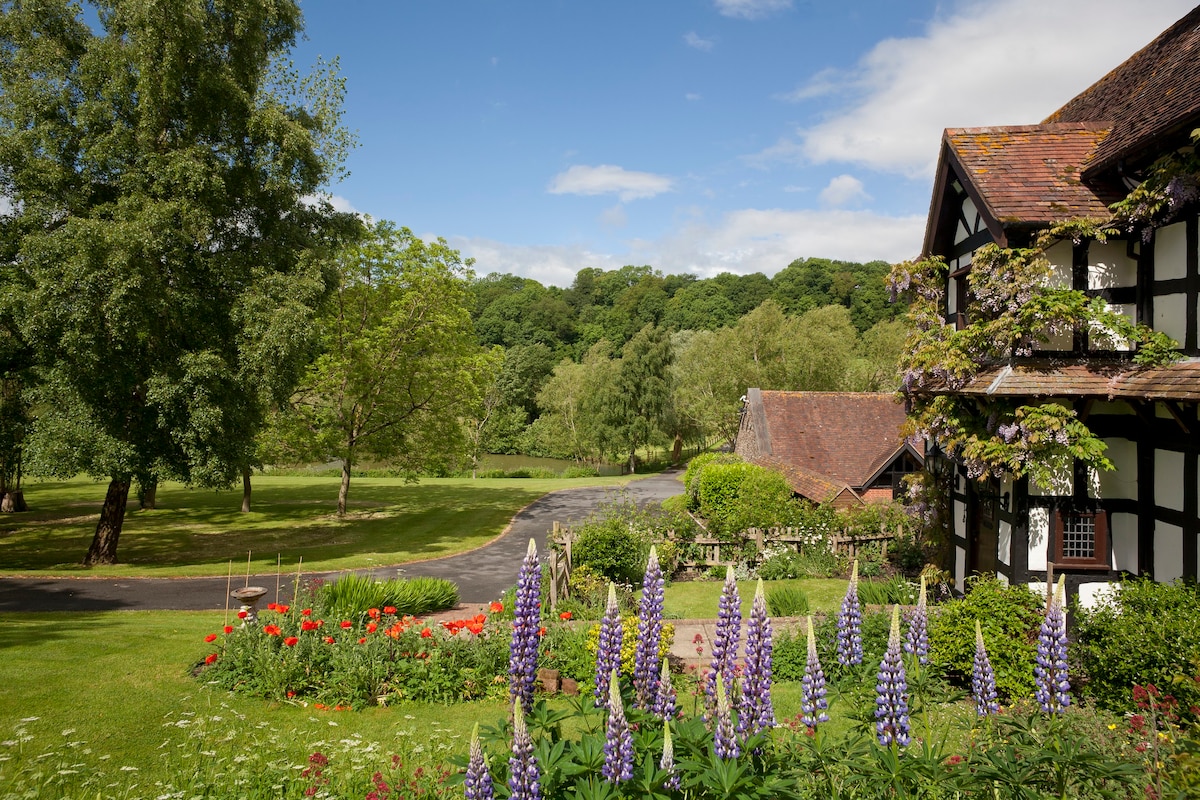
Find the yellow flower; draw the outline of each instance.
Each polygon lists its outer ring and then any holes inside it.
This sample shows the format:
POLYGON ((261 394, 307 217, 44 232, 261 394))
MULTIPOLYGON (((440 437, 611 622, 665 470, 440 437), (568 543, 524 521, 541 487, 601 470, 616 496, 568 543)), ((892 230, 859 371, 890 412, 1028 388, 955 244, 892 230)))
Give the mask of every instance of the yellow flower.
POLYGON ((1107 726, 1109 730, 1116 730, 1117 726, 1115 723, 1114 724, 1110 724, 1107 726))

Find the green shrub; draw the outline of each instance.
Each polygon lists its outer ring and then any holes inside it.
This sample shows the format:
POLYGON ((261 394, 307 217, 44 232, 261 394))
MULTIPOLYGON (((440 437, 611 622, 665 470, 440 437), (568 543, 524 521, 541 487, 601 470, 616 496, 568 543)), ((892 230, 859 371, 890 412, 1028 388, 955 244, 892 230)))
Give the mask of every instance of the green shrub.
POLYGON ((930 616, 930 659, 956 686, 970 687, 975 649, 975 622, 980 622, 989 657, 995 672, 998 692, 1005 702, 1031 695, 1034 687, 1033 676, 1037 633, 1043 617, 1044 601, 1024 586, 1006 586, 992 577, 969 578, 966 597, 939 605, 930 616))
POLYGON ((808 596, 801 588, 793 586, 781 586, 768 591, 766 599, 770 616, 803 616, 809 613, 810 605, 808 596))
POLYGON ((927 559, 924 547, 914 537, 902 536, 890 542, 887 559, 899 572, 910 577, 918 575, 925 565, 927 559))
POLYGON ((348 573, 332 583, 326 583, 319 590, 317 602, 329 616, 356 617, 363 615, 371 608, 395 607, 398 614, 420 615, 455 607, 458 603, 459 595, 456 584, 444 579, 428 577, 405 579, 377 580, 370 576, 348 573))
POLYGON ((1200 655, 1200 588, 1192 582, 1157 583, 1149 579, 1132 579, 1116 586, 1110 600, 1090 610, 1077 609, 1075 614, 1073 654, 1077 663, 1081 693, 1103 707, 1116 711, 1133 709, 1131 692, 1134 684, 1154 684, 1161 693, 1173 695, 1185 713, 1192 707, 1200 705, 1200 685, 1194 679, 1200 655))
POLYGON ((683 481, 685 488, 684 494, 687 499, 689 509, 694 511, 699 509, 699 488, 700 476, 709 464, 740 463, 740 457, 730 453, 710 453, 698 454, 691 459, 685 472, 683 481))
POLYGON ((593 466, 581 465, 574 465, 565 468, 561 474, 561 478, 587 478, 599 476, 599 469, 593 466))
POLYGON ((644 575, 646 561, 649 554, 650 542, 644 533, 627 524, 624 519, 615 516, 607 519, 593 519, 581 526, 572 549, 574 564, 588 567, 608 580, 623 584, 640 584, 644 575))

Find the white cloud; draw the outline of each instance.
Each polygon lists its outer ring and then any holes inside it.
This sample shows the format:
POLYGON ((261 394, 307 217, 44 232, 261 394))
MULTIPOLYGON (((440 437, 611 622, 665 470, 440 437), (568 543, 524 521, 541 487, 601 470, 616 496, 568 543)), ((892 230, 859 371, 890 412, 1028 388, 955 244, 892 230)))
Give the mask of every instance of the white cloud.
POLYGON ((691 102, 698 101, 702 99, 702 95, 698 93, 689 92, 685 94, 685 99, 691 102))
POLYGON ((685 42, 689 47, 706 52, 711 51, 715 43, 714 39, 706 39, 702 37, 694 31, 690 31, 684 35, 683 38, 685 42))
POLYGON ((763 18, 775 12, 785 10, 792 6, 792 0, 713 0, 719 13, 725 16, 752 20, 763 18))
POLYGON ((629 171, 617 166, 609 165, 590 166, 576 165, 555 176, 546 190, 552 194, 569 194, 590 195, 617 194, 622 202, 640 198, 648 198, 671 190, 673 183, 669 177, 645 172, 629 171))
POLYGON ((610 229, 626 227, 628 220, 624 207, 619 204, 604 210, 600 218, 601 224, 610 229))
POLYGON ((865 190, 862 181, 848 174, 843 174, 833 178, 827 186, 820 193, 820 201, 824 206, 836 208, 871 199, 869 194, 865 190))
POLYGON ((348 199, 339 195, 324 193, 320 193, 315 195, 308 195, 300 199, 306 203, 314 203, 319 200, 329 202, 335 211, 353 214, 361 214, 348 199))
POLYGON ((528 246, 454 236, 449 243, 465 255, 476 258, 476 273, 507 272, 536 279, 546 285, 569 286, 581 267, 613 269, 625 264, 650 264, 668 274, 694 274, 707 278, 724 271, 745 274, 756 272, 772 275, 798 257, 819 257, 862 262, 876 260, 895 262, 915 257, 920 250, 925 224, 924 216, 890 217, 867 211, 830 210, 802 211, 771 209, 745 209, 729 213, 713 225, 697 216, 660 240, 629 240, 620 252, 601 253, 600 249, 577 246, 528 246))
MULTIPOLYGON (((985 3, 972 0, 928 24, 924 36, 881 41, 850 72, 838 75, 824 70, 789 96, 798 100, 839 92, 854 97, 852 104, 837 110, 819 124, 797 131, 805 157, 816 162, 849 162, 919 178, 931 174, 943 128, 1036 123, 1157 36, 1192 7, 1194 0, 1158 0, 1140 5, 1134 13, 1126 0, 995 0, 985 3)), ((760 157, 771 158, 776 153, 763 152, 760 157)))
POLYGON ((5 195, 0 195, 0 216, 9 216, 13 211, 13 205, 11 201, 11 198, 5 195))

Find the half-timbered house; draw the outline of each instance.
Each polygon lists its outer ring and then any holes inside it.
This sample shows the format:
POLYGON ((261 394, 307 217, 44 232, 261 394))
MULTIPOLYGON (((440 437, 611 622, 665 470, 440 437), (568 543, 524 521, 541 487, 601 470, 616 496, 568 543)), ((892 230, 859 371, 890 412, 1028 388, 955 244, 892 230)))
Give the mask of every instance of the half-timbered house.
MULTIPOLYGON (((1056 283, 1101 297, 1132 320, 1152 326, 1180 342, 1183 359, 1161 367, 1139 368, 1126 352, 1100 350, 1082 330, 1054 336, 1029 355, 986 367, 957 392, 984 398, 1007 397, 1020 402, 1065 402, 1106 445, 1113 472, 1079 467, 1053 487, 1009 475, 982 481, 970 479, 961 464, 950 470, 951 566, 957 580, 978 572, 992 572, 1012 582, 1038 584, 1051 564, 1086 604, 1109 582, 1126 574, 1149 575, 1161 581, 1198 576, 1200 520, 1200 267, 1200 221, 1197 198, 1184 191, 1170 224, 1128 231, 1106 240, 1064 241, 1047 250, 1056 283)), ((1192 146, 1190 135, 1200 126, 1200 11, 1199 7, 1040 124, 944 131, 923 251, 949 262, 944 313, 948 324, 966 326, 973 253, 989 242, 1006 248, 1027 246, 1038 232, 1068 218, 1105 218, 1111 204, 1136 187, 1156 158, 1192 146)))

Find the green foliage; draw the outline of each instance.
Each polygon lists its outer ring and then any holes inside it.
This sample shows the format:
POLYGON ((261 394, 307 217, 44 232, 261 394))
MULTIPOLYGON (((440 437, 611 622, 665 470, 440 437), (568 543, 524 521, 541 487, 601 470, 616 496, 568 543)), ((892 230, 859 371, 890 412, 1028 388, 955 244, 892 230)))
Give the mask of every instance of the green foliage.
POLYGON ((716 460, 701 469, 697 483, 698 511, 708 522, 711 530, 726 536, 734 536, 752 526, 765 528, 786 525, 796 512, 797 504, 792 498, 792 489, 783 475, 773 470, 742 462, 722 463, 716 460))
POLYGON ((331 616, 358 618, 373 608, 395 607, 398 615, 422 615, 451 608, 457 605, 459 598, 457 586, 452 581, 430 577, 419 577, 408 579, 377 580, 368 575, 346 573, 333 582, 324 584, 319 591, 319 605, 331 616))
POLYGON ((575 565, 587 567, 607 579, 620 584, 638 585, 642 578, 652 542, 647 528, 639 526, 640 514, 635 507, 618 504, 592 516, 579 527, 572 552, 575 565))
POLYGON ((802 616, 809 613, 810 607, 809 599, 806 593, 800 587, 785 586, 770 590, 766 596, 768 611, 771 616, 787 617, 802 616))
POLYGON ((1193 582, 1158 583, 1148 578, 1128 580, 1114 585, 1111 598, 1091 609, 1075 609, 1073 633, 1075 640, 1072 652, 1079 666, 1081 693, 1103 707, 1116 711, 1133 710, 1132 686, 1152 684, 1164 693, 1173 695, 1184 713, 1200 718, 1200 685, 1194 678, 1200 658, 1200 588, 1193 582))
POLYGON ((931 662, 960 687, 970 687, 975 647, 975 622, 980 622, 989 657, 995 671, 998 693, 1007 702, 1030 696, 1034 690, 1033 671, 1037 632, 1041 623, 1044 601, 1024 586, 1007 586, 992 577, 970 578, 965 598, 939 605, 931 615, 929 627, 931 662))
POLYGON ((830 578, 840 573, 841 569, 837 556, 824 547, 818 546, 809 548, 800 553, 787 550, 770 555, 759 566, 757 570, 759 576, 765 580, 775 580, 805 578, 830 578))
MULTIPOLYGON (((896 604, 905 605, 914 605, 918 602, 919 592, 919 587, 897 576, 882 580, 863 580, 859 582, 858 591, 860 600, 864 605, 889 606, 896 604)), ((860 562, 860 575, 861 571, 862 562, 860 562)))

